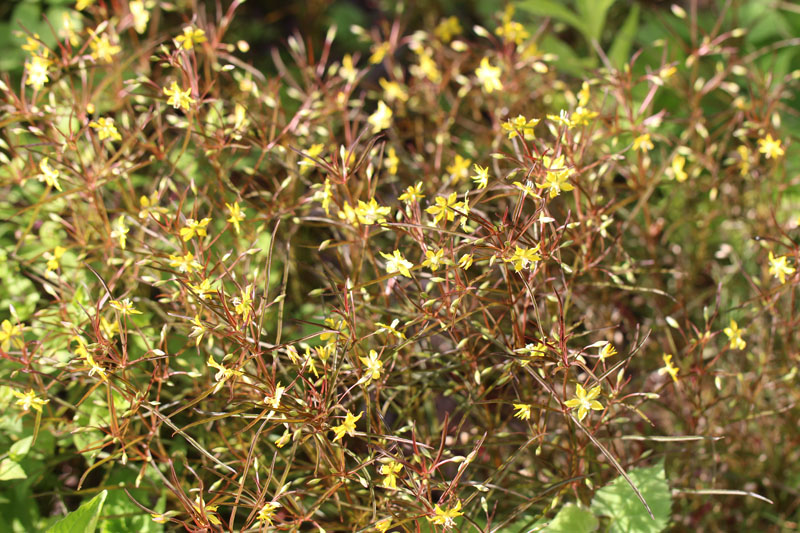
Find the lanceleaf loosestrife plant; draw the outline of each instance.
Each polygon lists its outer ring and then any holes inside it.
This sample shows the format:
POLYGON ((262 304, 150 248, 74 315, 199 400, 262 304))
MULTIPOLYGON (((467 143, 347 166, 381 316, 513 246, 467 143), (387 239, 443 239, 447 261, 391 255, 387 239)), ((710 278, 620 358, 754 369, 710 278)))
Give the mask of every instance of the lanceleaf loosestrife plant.
POLYGON ((619 527, 634 520, 609 501, 631 501, 655 531, 672 521, 711 530, 743 519, 723 498, 744 498, 743 510, 765 505, 759 492, 785 503, 766 481, 797 456, 796 446, 769 444, 785 457, 760 459, 756 478, 748 441, 776 436, 794 402, 796 215, 780 197, 797 186, 785 166, 792 145, 782 128, 783 99, 797 78, 774 79, 752 67, 755 56, 738 52, 742 30, 697 28, 689 43, 653 43, 661 63, 602 69, 576 81, 559 75, 559 59, 537 47, 548 26, 522 25, 508 9, 485 27, 468 28, 454 16, 418 32, 406 31, 402 18, 371 28, 351 28, 371 51, 333 56, 334 27, 315 48, 297 37, 273 57, 276 74, 265 74, 248 64, 248 43, 229 40, 241 1, 219 12, 180 13, 164 2, 81 2, 61 21, 53 19, 54 47, 28 33, 22 77, 3 76, 1 308, 3 443, 18 451, 3 457, 4 496, 7 531, 41 528, 103 488, 101 522, 113 530, 519 531, 577 520, 619 527), (671 504, 662 466, 664 458, 676 498, 671 504))

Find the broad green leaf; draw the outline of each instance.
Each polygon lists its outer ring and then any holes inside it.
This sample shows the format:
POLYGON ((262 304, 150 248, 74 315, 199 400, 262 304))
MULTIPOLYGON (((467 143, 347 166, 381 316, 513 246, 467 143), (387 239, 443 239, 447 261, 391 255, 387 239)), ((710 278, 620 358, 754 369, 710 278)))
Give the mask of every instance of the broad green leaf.
POLYGON ((104 503, 108 493, 107 490, 104 490, 87 502, 83 503, 79 508, 67 515, 48 529, 46 533, 94 533, 104 503))
POLYGON ((625 21, 615 36, 611 46, 607 55, 613 66, 619 69, 630 59, 631 51, 638 27, 640 8, 639 4, 634 4, 625 21))
POLYGON ((0 481, 3 481, 17 479, 26 479, 27 475, 18 463, 9 458, 0 461, 0 481))
POLYGON ((621 477, 597 491, 591 505, 591 510, 597 515, 606 516, 611 519, 608 533, 658 533, 665 529, 668 524, 671 513, 671 494, 665 475, 663 463, 649 468, 636 468, 627 473, 651 508, 655 519, 651 518, 626 481, 621 477))
POLYGON ((574 504, 568 504, 563 507, 549 524, 543 531, 547 533, 581 533, 595 531, 598 526, 598 520, 590 510, 578 506, 574 504))
POLYGON ((29 436, 24 438, 23 438, 13 444, 9 449, 9 458, 14 461, 18 461, 25 457, 29 451, 33 440, 33 436, 29 436))
POLYGON ((517 5, 520 9, 532 14, 546 17, 550 17, 565 23, 576 29, 586 36, 589 35, 587 26, 576 13, 559 1, 549 0, 528 0, 517 3, 517 5))
POLYGON ((599 42, 603 31, 608 10, 616 0, 578 0, 577 5, 579 11, 585 23, 586 31, 586 37, 595 40, 599 42))

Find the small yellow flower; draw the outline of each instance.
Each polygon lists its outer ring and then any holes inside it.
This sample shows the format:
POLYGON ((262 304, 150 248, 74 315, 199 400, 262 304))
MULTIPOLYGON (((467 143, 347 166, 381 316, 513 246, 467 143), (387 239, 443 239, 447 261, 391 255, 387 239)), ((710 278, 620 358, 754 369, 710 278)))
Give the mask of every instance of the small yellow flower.
POLYGON ((134 28, 137 33, 142 34, 146 31, 146 28, 150 18, 150 14, 146 7, 144 2, 140 0, 131 0, 128 7, 132 17, 134 28))
POLYGON ((256 517, 259 521, 263 523, 262 525, 271 526, 276 512, 281 506, 279 503, 273 501, 265 504, 259 511, 256 517))
POLYGON ((211 220, 211 218, 204 218, 200 221, 190 218, 186 220, 186 224, 179 232, 184 242, 191 240, 196 235, 199 237, 205 237, 207 234, 207 227, 211 220))
POLYGON ((365 377, 367 378, 365 384, 371 383, 371 381, 380 379, 381 372, 383 367, 383 364, 379 357, 378 353, 374 350, 370 350, 369 357, 359 357, 360 361, 366 366, 366 370, 365 377))
POLYGON ((742 337, 746 330, 739 329, 737 322, 731 319, 729 327, 724 329, 724 333, 728 338, 730 342, 731 347, 737 349, 743 350, 746 346, 746 341, 742 337))
POLYGON ((59 191, 62 190, 58 180, 59 176, 59 171, 49 166, 49 158, 45 157, 40 161, 39 166, 41 173, 36 177, 41 181, 54 188, 59 191))
POLYGON ((410 270, 415 265, 405 259, 402 253, 398 250, 394 250, 391 255, 380 252, 380 253, 387 261, 385 269, 390 274, 398 272, 403 276, 411 278, 412 276, 410 270))
POLYGON ((675 366, 672 362, 673 354, 662 354, 662 359, 664 363, 664 367, 660 368, 658 372, 659 375, 669 374, 672 378, 675 383, 678 383, 677 375, 679 372, 679 368, 675 366))
POLYGON ((386 533, 392 524, 392 518, 385 518, 376 523, 375 526, 376 530, 381 533, 386 533))
POLYGON ((523 115, 519 115, 513 119, 509 118, 506 122, 502 124, 502 129, 508 132, 508 139, 512 139, 521 134, 523 135, 524 139, 529 140, 535 139, 534 127, 540 122, 540 119, 534 119, 528 120, 523 115))
POLYGON ((546 171, 545 182, 541 184, 537 184, 537 188, 548 189, 550 198, 556 197, 563 191, 569 191, 575 188, 568 180, 574 173, 574 168, 566 168, 565 157, 562 155, 553 159, 546 155, 542 157, 542 163, 546 171))
POLYGON ((117 219, 112 231, 111 230, 110 237, 113 239, 118 239, 121 250, 126 250, 127 235, 129 232, 129 227, 125 224, 125 215, 120 215, 117 219))
POLYGON ((445 530, 455 525, 455 518, 464 515, 461 511, 461 503, 459 499, 454 507, 446 510, 441 508, 438 504, 435 505, 433 517, 428 517, 428 519, 431 523, 444 526, 445 530))
POLYGON ((12 324, 9 320, 5 319, 0 326, 0 348, 5 352, 9 351, 13 343, 14 346, 19 348, 23 346, 24 344, 22 337, 22 327, 12 324))
POLYGON ((363 411, 356 416, 355 416, 349 411, 347 411, 344 422, 338 426, 331 427, 335 434, 334 442, 342 438, 346 434, 350 436, 354 436, 356 422, 363 416, 363 411))
POLYGON ((105 369, 97 364, 93 357, 89 352, 85 343, 80 336, 76 336, 72 339, 78 342, 78 346, 75 350, 75 353, 80 356, 85 360, 89 367, 88 375, 92 377, 95 373, 100 376, 101 380, 105 381, 107 377, 105 369))
POLYGON ((745 176, 749 173, 750 169, 750 151, 748 147, 744 145, 737 146, 737 152, 739 156, 740 160, 739 164, 740 170, 740 175, 745 176))
POLYGON ((196 346, 199 346, 200 343, 205 334, 210 330, 201 320, 199 315, 195 315, 191 323, 193 324, 192 330, 189 335, 190 338, 196 338, 196 346))
POLYGON ((512 184, 523 192, 523 199, 529 195, 533 198, 542 198, 537 193, 534 188, 535 184, 528 179, 525 184, 517 181, 512 184))
POLYGON ((52 61, 45 56, 34 55, 31 59, 25 62, 25 67, 26 77, 25 84, 31 86, 36 90, 41 90, 49 80, 48 73, 49 68, 52 64, 52 61))
POLYGON ((474 259, 472 254, 463 254, 458 262, 458 266, 464 270, 468 270, 472 266, 474 259))
POLYGON ((765 138, 758 140, 759 150, 760 153, 765 154, 766 159, 776 159, 784 155, 785 151, 781 146, 781 139, 773 139, 772 134, 767 134, 765 138))
POLYGON ((158 201, 158 192, 153 192, 150 197, 143 195, 140 198, 140 209, 138 215, 139 219, 145 219, 152 215, 155 220, 160 221, 162 215, 167 214, 167 209, 157 205, 158 201))
POLYGON ((196 45, 207 41, 204 30, 190 26, 183 27, 183 34, 176 37, 177 46, 181 47, 185 50, 190 50, 196 45))
POLYGON ((528 343, 525 347, 514 350, 513 352, 528 356, 526 358, 518 360, 521 367, 525 367, 530 363, 532 359, 546 356, 547 348, 545 344, 540 342, 535 343, 528 343))
POLYGON ((476 164, 473 167, 474 172, 476 173, 471 179, 477 184, 477 188, 480 189, 486 188, 488 184, 488 167, 482 167, 476 164))
POLYGON ((455 213, 452 208, 455 207, 457 198, 457 192, 452 192, 448 197, 438 196, 434 199, 436 205, 428 207, 426 210, 427 213, 434 215, 434 223, 438 223, 440 220, 453 221, 455 217, 455 213))
POLYGON ((359 223, 366 225, 370 225, 377 222, 382 223, 386 221, 386 215, 390 214, 391 208, 387 206, 382 206, 372 197, 368 203, 361 200, 359 200, 355 210, 359 223))
POLYGON ((218 363, 214 360, 213 355, 209 355, 207 362, 207 366, 216 369, 215 380, 217 382, 213 390, 213 393, 218 392, 227 380, 231 378, 243 375, 241 371, 226 367, 218 363))
POLYGON ((431 250, 426 250, 425 253, 426 259, 422 262, 422 266, 427 267, 431 269, 431 271, 436 271, 439 267, 443 259, 444 249, 440 249, 435 252, 431 250))
POLYGON ((400 339, 406 339, 405 334, 395 328, 399 325, 399 319, 394 319, 391 324, 385 324, 380 322, 376 322, 376 326, 378 327, 377 333, 386 332, 390 334, 395 336, 400 339))
POLYGON ((103 117, 89 123, 89 126, 97 131, 99 140, 104 140, 108 138, 114 141, 122 140, 122 138, 115 125, 113 119, 103 117))
POLYGON ((531 404, 513 403, 513 408, 518 411, 513 416, 522 420, 529 420, 531 416, 531 404))
POLYGON ((368 117, 368 122, 372 127, 372 134, 376 134, 383 130, 391 127, 393 112, 382 100, 378 102, 378 107, 375 112, 368 117))
POLYGON ((780 280, 781 284, 786 284, 786 275, 791 275, 795 272, 795 268, 788 265, 787 260, 788 260, 787 256, 781 256, 776 258, 770 250, 769 255, 769 264, 770 262, 769 273, 771 274, 780 280))
POLYGON ((386 55, 390 51, 391 47, 390 42, 384 42, 382 43, 375 43, 371 48, 372 55, 369 58, 369 62, 372 64, 378 64, 382 62, 386 55))
POLYGON ((57 271, 59 267, 59 261, 66 251, 66 248, 60 246, 56 246, 52 252, 47 252, 43 255, 47 261, 46 268, 47 272, 57 271))
POLYGON ((571 409, 578 408, 578 417, 579 421, 583 420, 590 410, 603 410, 604 408, 602 404, 596 399, 601 393, 601 386, 599 385, 595 387, 588 392, 579 384, 576 384, 576 388, 575 397, 565 402, 565 405, 571 409))
POLYGON ((436 62, 429 51, 421 46, 415 50, 419 64, 410 66, 410 71, 413 76, 422 79, 426 79, 433 83, 438 84, 441 80, 441 73, 438 68, 436 62))
POLYGON ((475 69, 475 74, 478 80, 482 85, 485 92, 490 94, 496 90, 498 91, 503 89, 503 85, 500 79, 501 70, 500 67, 495 67, 491 65, 488 58, 484 57, 481 61, 479 68, 475 69))
POLYGON ((36 396, 36 395, 32 389, 23 394, 13 389, 12 392, 18 399, 15 403, 21 407, 26 413, 30 408, 40 413, 42 412, 42 407, 50 401, 49 399, 42 399, 36 396))
POLYGON ((190 252, 187 252, 184 256, 176 255, 169 255, 170 262, 170 266, 174 268, 178 268, 178 271, 182 273, 191 273, 195 270, 200 269, 201 265, 194 259, 194 255, 190 252))
POLYGON ((90 43, 90 47, 92 50, 91 56, 95 61, 99 60, 106 63, 110 63, 114 60, 113 56, 117 54, 121 51, 121 47, 111 43, 109 36, 105 33, 99 36, 94 35, 90 43))
POLYGON ((306 154, 303 158, 298 164, 301 168, 301 173, 304 173, 310 170, 317 165, 315 158, 319 158, 320 154, 324 151, 325 145, 322 143, 315 143, 306 150, 306 154))
POLYGON ((390 175, 396 175, 398 171, 399 159, 396 152, 395 147, 391 147, 387 150, 387 154, 384 160, 384 165, 388 170, 390 175))
POLYGON ((172 105, 174 109, 181 109, 188 112, 195 101, 191 96, 191 88, 188 88, 183 92, 176 81, 172 81, 170 88, 163 88, 163 93, 169 97, 167 101, 168 105, 172 105))
POLYGON ((221 525, 221 521, 219 519, 214 513, 217 511, 218 507, 217 505, 206 505, 202 497, 198 494, 198 495, 193 506, 196 512, 201 515, 208 519, 209 522, 214 525, 221 525), (211 513, 213 514, 206 514, 211 513))
POLYGON ((679 182, 683 182, 688 179, 688 175, 685 171, 684 168, 686 160, 685 157, 677 153, 673 158, 671 163, 671 167, 673 174, 674 178, 679 182))
POLYGON ((509 259, 505 259, 506 262, 513 262, 516 272, 519 272, 524 269, 530 269, 533 263, 540 261, 542 257, 538 254, 539 248, 538 244, 533 248, 524 248, 515 245, 515 252, 509 259))
POLYGON ((216 288, 212 286, 213 282, 209 279, 204 279, 198 284, 189 284, 189 288, 195 292, 199 296, 201 300, 207 300, 212 298, 216 292, 216 288))
POLYGON ((168 522, 169 521, 169 517, 168 517, 164 514, 154 513, 150 513, 152 521, 153 521, 160 524, 164 524, 168 522))
POLYGON ((105 338, 111 340, 119 331, 119 322, 115 320, 110 322, 103 316, 101 316, 99 325, 101 331, 105 338))
POLYGON ((411 204, 420 200, 426 196, 422 193, 423 183, 421 181, 416 184, 412 186, 407 187, 406 191, 399 196, 398 199, 403 202, 407 204, 411 204))
POLYGON ((342 60, 342 64, 338 71, 338 72, 342 77, 345 80, 350 83, 354 82, 358 74, 358 72, 354 65, 352 57, 350 54, 346 54, 342 60))
POLYGON ((404 466, 396 461, 392 460, 387 463, 382 465, 379 469, 381 475, 385 476, 382 484, 384 488, 396 490, 397 488, 397 476, 404 466))
POLYGON ((124 316, 136 314, 142 314, 142 312, 135 309, 130 299, 131 298, 126 298, 122 300, 111 300, 110 303, 111 307, 117 310, 124 316))
POLYGON ((462 33, 462 28, 457 17, 455 15, 441 20, 434 30, 434 35, 440 39, 444 44, 448 43, 456 36, 462 33))
POLYGON ((446 167, 446 170, 449 174, 453 184, 457 184, 462 179, 469 177, 469 168, 472 162, 471 159, 465 158, 458 154, 456 154, 452 163, 446 167))
POLYGON ((230 216, 226 221, 234 225, 235 230, 238 236, 240 232, 240 223, 245 220, 246 217, 242 209, 239 205, 237 201, 232 204, 225 203, 226 206, 229 212, 230 216))
POLYGON ((633 150, 640 150, 646 152, 653 149, 654 147, 649 133, 646 133, 635 138, 633 144, 633 150))
POLYGON ((395 100, 403 102, 408 102, 409 96, 406 90, 398 83, 393 81, 389 81, 384 78, 380 78, 379 83, 384 92, 384 97, 389 103, 393 103, 395 100))
POLYGON ((252 285, 249 285, 241 289, 240 296, 233 298, 234 309, 237 314, 242 316, 244 321, 248 321, 251 313, 252 301, 251 295, 252 285))
POLYGON ((513 5, 509 4, 506 8, 502 20, 503 23, 495 30, 496 35, 503 37, 505 42, 512 43, 519 45, 530 36, 523 25, 512 20, 515 9, 513 5))
POLYGON ((94 3, 95 0, 77 0, 75 7, 76 10, 81 11, 85 9, 94 3))
POLYGON ((274 393, 271 395, 265 395, 263 402, 273 409, 279 409, 281 400, 286 388, 279 382, 276 383, 274 393))
POLYGON ((617 355, 617 351, 611 342, 606 342, 601 349, 599 353, 599 359, 604 360, 617 355))

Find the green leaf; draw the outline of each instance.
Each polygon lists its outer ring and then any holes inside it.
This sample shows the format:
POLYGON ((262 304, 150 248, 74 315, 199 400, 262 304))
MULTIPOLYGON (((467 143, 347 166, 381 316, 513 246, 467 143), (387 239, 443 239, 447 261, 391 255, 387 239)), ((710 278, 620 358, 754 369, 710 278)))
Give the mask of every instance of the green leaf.
POLYGON ((0 461, 0 481, 19 479, 26 479, 27 475, 19 464, 9 458, 0 461))
POLYGON ((13 461, 18 461, 25 457, 29 451, 33 440, 33 436, 29 436, 21 439, 12 445, 9 449, 9 458, 13 461))
POLYGON ((586 31, 585 32, 587 39, 592 39, 599 42, 603 31, 608 10, 616 0, 578 0, 577 6, 582 18, 585 22, 586 31))
POLYGON ((559 2, 552 0, 528 0, 517 3, 517 5, 520 9, 532 14, 546 17, 550 17, 565 23, 578 30, 588 38, 589 34, 588 28, 577 14, 559 2))
POLYGON ((107 490, 104 490, 87 502, 83 503, 80 507, 66 516, 47 530, 47 533, 73 533, 77 532, 86 533, 94 533, 104 503, 108 493, 107 490))
POLYGON ((608 57, 612 64, 619 69, 627 62, 631 54, 631 50, 636 34, 638 27, 640 8, 639 4, 634 4, 621 28, 619 30, 608 52, 608 57))
POLYGON ((547 533, 581 533, 595 531, 598 526, 598 520, 591 511, 573 504, 566 504, 558 513, 555 517, 543 531, 547 533))
POLYGON ((628 474, 652 510, 655 519, 651 518, 626 481, 620 477, 616 479, 610 484, 597 491, 591 505, 591 510, 596 514, 611 518, 609 533, 625 533, 634 531, 638 533, 657 533, 665 529, 668 524, 671 513, 671 494, 665 475, 663 462, 653 467, 632 469, 628 474))

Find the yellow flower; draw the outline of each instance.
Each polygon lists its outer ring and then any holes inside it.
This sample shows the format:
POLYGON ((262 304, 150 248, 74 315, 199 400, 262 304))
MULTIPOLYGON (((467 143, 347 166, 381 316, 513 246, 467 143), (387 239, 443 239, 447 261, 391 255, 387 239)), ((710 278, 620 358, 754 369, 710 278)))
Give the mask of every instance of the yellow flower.
POLYGON ((354 436, 356 422, 363 416, 363 411, 356 416, 354 416, 348 409, 344 422, 338 426, 331 427, 335 434, 334 442, 342 438, 346 434, 350 436, 354 436))
POLYGON ((391 324, 388 325, 380 322, 376 322, 376 326, 380 329, 377 330, 378 333, 385 332, 389 333, 401 339, 406 339, 405 334, 397 330, 396 328, 399 323, 399 319, 394 319, 391 324))
POLYGON ((117 310, 124 316, 136 314, 141 314, 143 313, 135 309, 130 299, 131 298, 126 298, 122 300, 111 300, 110 303, 111 307, 117 310))
POLYGON ((198 493, 198 495, 193 506, 196 512, 202 516, 206 517, 211 524, 216 525, 221 525, 221 522, 218 517, 214 514, 206 514, 209 513, 215 513, 219 507, 216 505, 206 505, 202 497, 198 493))
POLYGON ((206 42, 206 39, 204 30, 190 26, 183 27, 183 34, 176 37, 177 46, 181 47, 185 50, 189 50, 193 48, 195 44, 206 42))
POLYGON ((513 403, 513 408, 518 411, 513 416, 522 420, 529 420, 531 416, 531 404, 513 403))
POLYGON ((243 375, 241 371, 225 367, 214 360, 213 355, 209 355, 207 362, 207 366, 216 369, 215 379, 217 382, 213 390, 213 393, 218 392, 227 380, 231 378, 243 375))
POLYGON ((434 30, 434 35, 440 39, 444 44, 449 43, 452 39, 463 31, 458 19, 455 15, 441 20, 434 30))
POLYGON ((604 360, 610 357, 617 355, 617 351, 614 346, 610 342, 606 342, 601 349, 599 353, 599 359, 604 360))
POLYGON ((512 42, 517 45, 522 44, 530 35, 521 23, 509 20, 495 30, 495 32, 498 36, 503 37, 505 42, 512 42))
POLYGON ((89 6, 93 4, 95 0, 77 0, 75 7, 76 10, 81 11, 85 9, 89 6))
POLYGON ((205 237, 207 234, 207 227, 211 220, 211 218, 204 218, 200 221, 190 218, 186 220, 186 227, 181 228, 179 233, 185 242, 193 238, 195 234, 199 237, 205 237))
POLYGON ((140 0, 131 0, 128 7, 132 17, 135 31, 140 34, 144 33, 150 18, 150 14, 146 7, 144 2, 140 0))
POLYGON ((538 198, 536 199, 542 198, 536 192, 534 188, 535 184, 528 179, 525 184, 517 181, 512 184, 523 192, 523 199, 529 195, 533 198, 538 198))
POLYGON ((669 374, 676 384, 678 382, 677 375, 680 369, 672 363, 673 354, 662 354, 662 359, 664 363, 664 367, 660 368, 658 372, 659 375, 669 374))
POLYGON ((590 410, 603 410, 604 408, 602 404, 596 399, 601 393, 601 388, 600 384, 587 393, 583 387, 579 384, 576 384, 576 388, 575 397, 565 402, 565 405, 571 409, 578 408, 578 417, 579 421, 582 421, 590 410))
POLYGON ((125 215, 120 215, 117 219, 113 229, 109 236, 113 239, 119 239, 120 249, 125 250, 126 249, 127 235, 129 232, 129 227, 125 223, 125 215))
POLYGON ((317 164, 314 158, 318 158, 321 153, 323 152, 325 145, 321 143, 316 143, 309 147, 306 152, 307 155, 303 157, 303 158, 298 164, 301 168, 301 173, 304 173, 313 168, 317 164))
POLYGON ((5 319, 0 326, 0 347, 4 352, 8 352, 13 344, 14 346, 19 348, 23 346, 24 344, 22 337, 22 327, 12 324, 9 320, 5 319))
POLYGON ((11 393, 19 399, 14 403, 22 407, 23 411, 27 412, 30 408, 40 413, 42 412, 42 407, 50 401, 49 399, 42 399, 36 396, 36 395, 32 389, 23 394, 13 389, 11 393))
POLYGON ((546 170, 545 182, 541 184, 537 184, 537 188, 548 189, 550 198, 558 196, 561 191, 569 191, 574 189, 573 185, 567 181, 574 173, 574 169, 570 168, 566 168, 564 154, 552 160, 549 156, 545 155, 542 159, 542 163, 546 170))
POLYGON ((167 213, 167 209, 162 207, 157 206, 158 200, 158 192, 153 192, 150 197, 143 195, 140 198, 140 209, 138 215, 139 219, 144 219, 151 215, 152 215, 155 220, 160 221, 161 215, 167 213))
POLYGON ((88 375, 91 376, 97 373, 100 377, 104 382, 107 378, 105 369, 97 364, 93 357, 89 352, 86 345, 80 336, 76 336, 72 338, 78 342, 78 347, 75 349, 75 353, 83 358, 89 366, 89 370, 88 375))
POLYGON ((388 52, 390 51, 391 45, 389 42, 385 42, 381 43, 375 43, 371 48, 372 53, 369 59, 369 63, 376 64, 381 63, 388 52))
POLYGON ((428 517, 428 519, 431 523, 444 526, 445 530, 451 527, 455 524, 455 518, 464 515, 461 511, 461 503, 459 499, 453 508, 447 510, 443 509, 437 504, 435 505, 433 517, 428 517))
POLYGON ((368 203, 361 200, 360 199, 355 210, 359 223, 366 225, 374 224, 375 222, 382 223, 386 221, 385 216, 389 214, 391 210, 391 208, 387 206, 380 206, 374 198, 371 198, 368 203))
POLYGON ((724 329, 724 333, 728 338, 730 342, 731 347, 737 349, 743 350, 746 346, 746 341, 742 337, 746 330, 739 329, 738 325, 735 320, 731 320, 729 327, 724 329))
POLYGON ((516 137, 521 133, 526 140, 533 140, 535 137, 534 127, 540 122, 540 119, 534 119, 528 120, 523 115, 519 115, 513 119, 509 118, 506 122, 502 124, 502 129, 508 132, 508 139, 512 139, 516 137))
POLYGON ((107 339, 111 340, 119 331, 119 325, 118 321, 109 322, 104 316, 100 316, 100 329, 103 334, 107 339))
POLYGON ((412 276, 410 270, 415 265, 405 259, 402 253, 398 250, 394 250, 391 255, 380 252, 380 253, 387 261, 385 269, 390 274, 398 272, 403 276, 411 278, 412 276))
POLYGON ((389 81, 384 78, 380 78, 379 83, 383 90, 385 99, 391 103, 397 100, 404 102, 408 100, 409 96, 407 92, 399 83, 393 81, 389 81))
POLYGON ((48 186, 50 186, 60 191, 62 190, 58 180, 59 176, 59 171, 49 166, 49 158, 45 157, 40 161, 39 166, 41 173, 37 177, 39 181, 46 182, 48 186))
POLYGON ((776 159, 784 155, 784 150, 781 146, 781 139, 773 139, 772 134, 767 134, 765 138, 758 140, 759 150, 760 153, 765 154, 766 160, 771 158, 776 159))
POLYGON ((544 357, 547 351, 547 347, 544 343, 539 342, 535 343, 528 343, 525 347, 513 350, 517 353, 525 355, 528 357, 519 360, 520 366, 524 367, 528 365, 533 358, 544 357))
POLYGON ((203 279, 200 284, 188 284, 189 288, 193 290, 199 296, 201 300, 206 300, 211 299, 214 294, 216 293, 216 289, 212 285, 212 281, 208 279, 203 279))
POLYGON ((383 367, 383 364, 379 357, 378 353, 374 350, 370 350, 369 357, 359 357, 360 361, 366 366, 366 372, 365 376, 367 377, 365 384, 371 383, 371 381, 380 379, 381 372, 383 367))
POLYGON ((172 105, 174 109, 182 109, 186 111, 190 110, 191 105, 196 101, 191 96, 191 88, 188 88, 183 92, 176 81, 172 81, 170 88, 163 88, 163 93, 169 97, 167 101, 168 105, 172 105))
POLYGON ((47 272, 51 272, 57 270, 59 267, 59 261, 66 251, 66 248, 60 246, 56 246, 51 254, 50 252, 45 252, 44 256, 47 261, 46 268, 47 272))
POLYGON ((458 262, 458 266, 465 270, 467 270, 472 266, 474 259, 472 254, 463 254, 458 262))
POLYGON ((677 182, 685 182, 688 178, 688 174, 685 172, 684 168, 686 160, 685 157, 677 153, 673 158, 671 163, 671 167, 673 174, 677 182))
POLYGON ((436 271, 439 267, 443 259, 444 249, 440 249, 434 253, 432 250, 426 250, 425 253, 426 259, 422 262, 422 266, 427 267, 431 269, 431 271, 436 271))
POLYGON ((386 533, 391 526, 392 522, 392 518, 385 518, 376 523, 375 526, 376 530, 381 533, 386 533))
POLYGON ((740 158, 739 166, 740 168, 740 175, 745 176, 749 173, 750 167, 750 151, 748 147, 744 145, 737 146, 737 152, 740 158))
POLYGON ((541 256, 538 254, 539 248, 538 244, 533 248, 526 249, 515 245, 515 251, 510 259, 505 259, 505 261, 514 263, 515 271, 519 272, 524 269, 530 269, 533 263, 541 260, 541 256))
POLYGON ((114 124, 114 120, 110 118, 100 118, 96 121, 89 122, 89 126, 97 131, 99 140, 104 140, 108 138, 114 141, 123 139, 114 124))
POLYGON ((378 107, 374 113, 368 117, 368 122, 372 127, 372 134, 376 134, 381 131, 390 127, 392 122, 393 112, 382 100, 378 102, 378 107))
POLYGON ((384 488, 396 490, 397 488, 397 474, 403 469, 403 465, 396 461, 392 460, 387 463, 380 466, 379 473, 385 477, 382 484, 384 488))
POLYGON ((477 188, 480 189, 486 188, 488 184, 488 167, 482 167, 476 164, 473 166, 473 170, 477 173, 471 179, 477 184, 477 188))
POLYGON ((590 120, 598 116, 598 112, 591 111, 583 107, 579 106, 572 113, 569 118, 569 128, 584 125, 588 125, 590 120))
POLYGON ((178 268, 178 271, 182 273, 192 273, 194 270, 202 268, 198 262, 194 260, 194 256, 191 252, 187 252, 184 256, 176 255, 169 255, 170 262, 170 266, 174 268, 178 268))
POLYGON ((646 152, 653 149, 654 147, 649 133, 646 133, 635 138, 633 144, 633 150, 640 150, 646 152))
POLYGON ((160 524, 164 524, 168 522, 169 521, 169 517, 164 514, 152 513, 150 513, 152 521, 153 521, 160 524))
POLYGON ((449 174, 453 184, 457 184, 460 180, 468 177, 470 164, 472 163, 471 159, 465 158, 456 153, 453 163, 446 167, 446 170, 449 174))
POLYGON ((481 61, 479 68, 475 69, 475 74, 479 82, 483 85, 483 90, 487 93, 491 93, 497 90, 503 90, 503 85, 500 79, 501 70, 500 67, 495 67, 491 65, 488 58, 484 57, 481 61))
POLYGON ((327 215, 331 214, 330 213, 330 204, 332 197, 332 189, 330 179, 326 178, 322 191, 316 191, 313 198, 314 201, 321 201, 321 206, 327 215))
POLYGON ((428 50, 420 46, 419 48, 415 50, 419 64, 410 66, 410 71, 412 75, 418 78, 425 78, 434 83, 439 83, 441 80, 441 74, 434 59, 428 50))
POLYGON ((279 503, 273 501, 265 504, 260 510, 256 517, 259 521, 265 523, 261 525, 271 526, 276 512, 281 506, 279 503))
POLYGON ((391 175, 397 175, 399 160, 394 147, 390 147, 387 151, 387 155, 384 161, 384 165, 388 170, 391 175))
POLYGON ((434 215, 434 223, 438 223, 442 218, 446 221, 453 221, 455 217, 455 213, 451 207, 455 207, 457 198, 457 192, 452 192, 448 197, 438 196, 434 199, 436 205, 428 207, 426 210, 427 213, 434 215))
POLYGON ((354 82, 358 74, 358 70, 354 68, 354 66, 351 54, 346 54, 342 60, 342 64, 338 72, 347 82, 352 83, 354 82))
POLYGON ((45 56, 34 55, 31 59, 25 62, 26 79, 24 84, 31 86, 36 90, 41 90, 49 80, 48 73, 48 68, 52 65, 52 61, 45 56))
POLYGON ((274 393, 271 395, 265 395, 263 402, 273 409, 279 409, 281 400, 286 388, 279 382, 276 383, 274 393))
POLYGON ((252 289, 252 285, 249 285, 241 289, 239 297, 234 297, 232 301, 234 305, 235 312, 243 317, 243 321, 247 321, 251 313, 251 309, 252 299, 250 294, 252 289))
POLYGON ((769 261, 770 265, 769 269, 769 273, 773 275, 780 280, 781 284, 785 284, 787 275, 791 275, 795 272, 795 268, 788 265, 787 260, 787 256, 781 256, 776 258, 770 250, 769 255, 769 261))
POLYGON ((121 47, 117 45, 112 44, 107 34, 103 34, 99 37, 95 34, 90 42, 90 47, 92 50, 91 56, 95 61, 100 60, 107 63, 111 63, 114 59, 113 56, 117 54, 121 51, 121 47))
POLYGON ((238 235, 240 232, 240 223, 245 220, 246 217, 237 201, 232 204, 225 203, 226 206, 230 214, 230 216, 226 221, 233 224, 236 232, 238 235))
POLYGON ((405 192, 401 194, 398 198, 399 200, 405 202, 403 203, 410 204, 418 201, 426 196, 422 192, 423 182, 419 181, 416 185, 408 187, 405 192))
POLYGON ((199 315, 195 315, 191 323, 193 324, 192 330, 189 335, 190 338, 196 338, 196 346, 198 346, 202 340, 203 336, 210 330, 201 320, 199 315))

